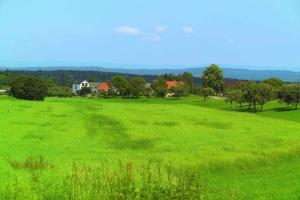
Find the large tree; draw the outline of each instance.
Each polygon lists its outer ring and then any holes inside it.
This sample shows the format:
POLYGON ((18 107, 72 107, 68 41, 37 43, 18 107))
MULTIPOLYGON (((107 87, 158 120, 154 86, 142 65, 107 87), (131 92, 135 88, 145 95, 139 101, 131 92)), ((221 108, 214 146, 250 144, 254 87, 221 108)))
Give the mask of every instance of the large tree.
POLYGON ((259 95, 258 91, 257 83, 253 81, 250 81, 243 84, 242 89, 243 95, 245 102, 249 103, 249 110, 253 105, 253 109, 256 110, 256 107, 259 101, 259 95))
POLYGON ((295 107, 297 110, 298 106, 299 102, 300 104, 300 85, 298 84, 291 84, 287 85, 283 85, 281 89, 279 90, 278 94, 278 98, 283 102, 288 105, 296 106, 295 107))
POLYGON ((222 93, 223 91, 224 85, 224 81, 223 72, 219 66, 214 64, 210 66, 203 72, 201 80, 202 82, 202 86, 205 88, 211 88, 217 93, 222 93))
POLYGON ((225 95, 226 99, 226 102, 231 104, 231 107, 234 101, 236 103, 239 104, 240 108, 242 107, 242 103, 244 103, 244 98, 242 90, 238 89, 234 89, 226 91, 225 95))
POLYGON ((268 102, 274 99, 275 97, 275 92, 274 87, 269 84, 262 82, 258 84, 257 83, 258 100, 258 104, 261 105, 261 109, 263 109, 263 106, 268 102))
POLYGON ((48 89, 47 85, 45 81, 35 77, 20 77, 18 78, 12 82, 10 91, 12 95, 13 96, 20 99, 35 100, 44 100, 48 93, 48 89))
POLYGON ((119 95, 123 96, 127 95, 128 91, 128 82, 126 78, 122 76, 114 76, 111 80, 110 82, 112 87, 114 88, 119 95))
POLYGON ((165 97, 168 91, 167 85, 166 84, 166 80, 163 78, 161 77, 156 80, 155 80, 151 86, 153 90, 155 96, 160 97, 165 97))
POLYGON ((141 77, 134 77, 130 79, 128 85, 128 91, 130 95, 130 96, 135 97, 139 97, 145 93, 146 83, 145 79, 144 79, 141 77))
POLYGON ((185 72, 181 75, 180 76, 181 81, 183 81, 186 87, 186 89, 188 89, 189 94, 191 94, 195 92, 195 89, 194 78, 192 74, 188 72, 185 72))

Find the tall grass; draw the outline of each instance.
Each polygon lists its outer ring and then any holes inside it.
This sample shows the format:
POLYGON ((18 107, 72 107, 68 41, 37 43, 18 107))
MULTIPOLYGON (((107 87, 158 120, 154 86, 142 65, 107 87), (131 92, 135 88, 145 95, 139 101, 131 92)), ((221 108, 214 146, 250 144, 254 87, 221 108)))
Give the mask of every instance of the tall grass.
POLYGON ((42 158, 35 160, 30 158, 22 162, 13 161, 11 164, 16 170, 24 170, 31 173, 33 177, 25 181, 13 175, 10 180, 6 183, 6 187, 1 193, 1 199, 53 199, 84 200, 89 199, 93 200, 100 199, 200 199, 202 194, 202 188, 196 176, 185 171, 176 171, 172 165, 163 165, 160 163, 150 163, 143 165, 135 165, 131 162, 125 163, 120 163, 117 169, 111 169, 109 165, 103 164, 97 167, 92 167, 88 165, 74 163, 68 172, 61 175, 57 178, 48 178, 44 179, 40 176, 42 170, 49 170, 48 175, 55 172, 54 168, 49 169, 48 165, 54 167, 42 158))

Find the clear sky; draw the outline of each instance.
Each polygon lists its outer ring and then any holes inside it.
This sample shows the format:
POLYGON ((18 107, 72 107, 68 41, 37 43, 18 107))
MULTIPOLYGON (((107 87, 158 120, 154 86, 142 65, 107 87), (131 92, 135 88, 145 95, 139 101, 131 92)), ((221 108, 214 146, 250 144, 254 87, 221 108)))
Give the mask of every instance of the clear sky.
POLYGON ((294 0, 0 0, 0 65, 10 66, 47 65, 98 65, 108 63, 145 64, 143 66, 160 66, 175 65, 186 66, 213 63, 224 64, 276 67, 284 69, 300 69, 300 0, 294 0))

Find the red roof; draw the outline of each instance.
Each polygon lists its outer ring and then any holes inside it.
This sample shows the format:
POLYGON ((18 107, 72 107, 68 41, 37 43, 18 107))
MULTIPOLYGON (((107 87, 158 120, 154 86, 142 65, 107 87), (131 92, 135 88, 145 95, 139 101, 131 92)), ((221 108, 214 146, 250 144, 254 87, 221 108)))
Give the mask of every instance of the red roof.
POLYGON ((166 81, 167 87, 170 88, 175 87, 179 84, 183 84, 183 82, 175 81, 166 81))
POLYGON ((97 87, 98 92, 99 91, 107 91, 109 87, 109 83, 107 82, 105 82, 101 84, 97 87))

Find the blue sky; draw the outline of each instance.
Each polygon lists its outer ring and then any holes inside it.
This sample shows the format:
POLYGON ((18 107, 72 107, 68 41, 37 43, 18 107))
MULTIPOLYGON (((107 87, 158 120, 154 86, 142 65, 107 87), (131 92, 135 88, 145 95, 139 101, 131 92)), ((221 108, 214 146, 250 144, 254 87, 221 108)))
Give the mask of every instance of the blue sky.
POLYGON ((0 65, 9 66, 74 65, 94 65, 113 64, 117 65, 125 63, 134 66, 150 67, 175 66, 182 67, 213 63, 240 66, 265 66, 265 68, 300 69, 300 0, 294 0, 181 0, 0 0, 0 65))

